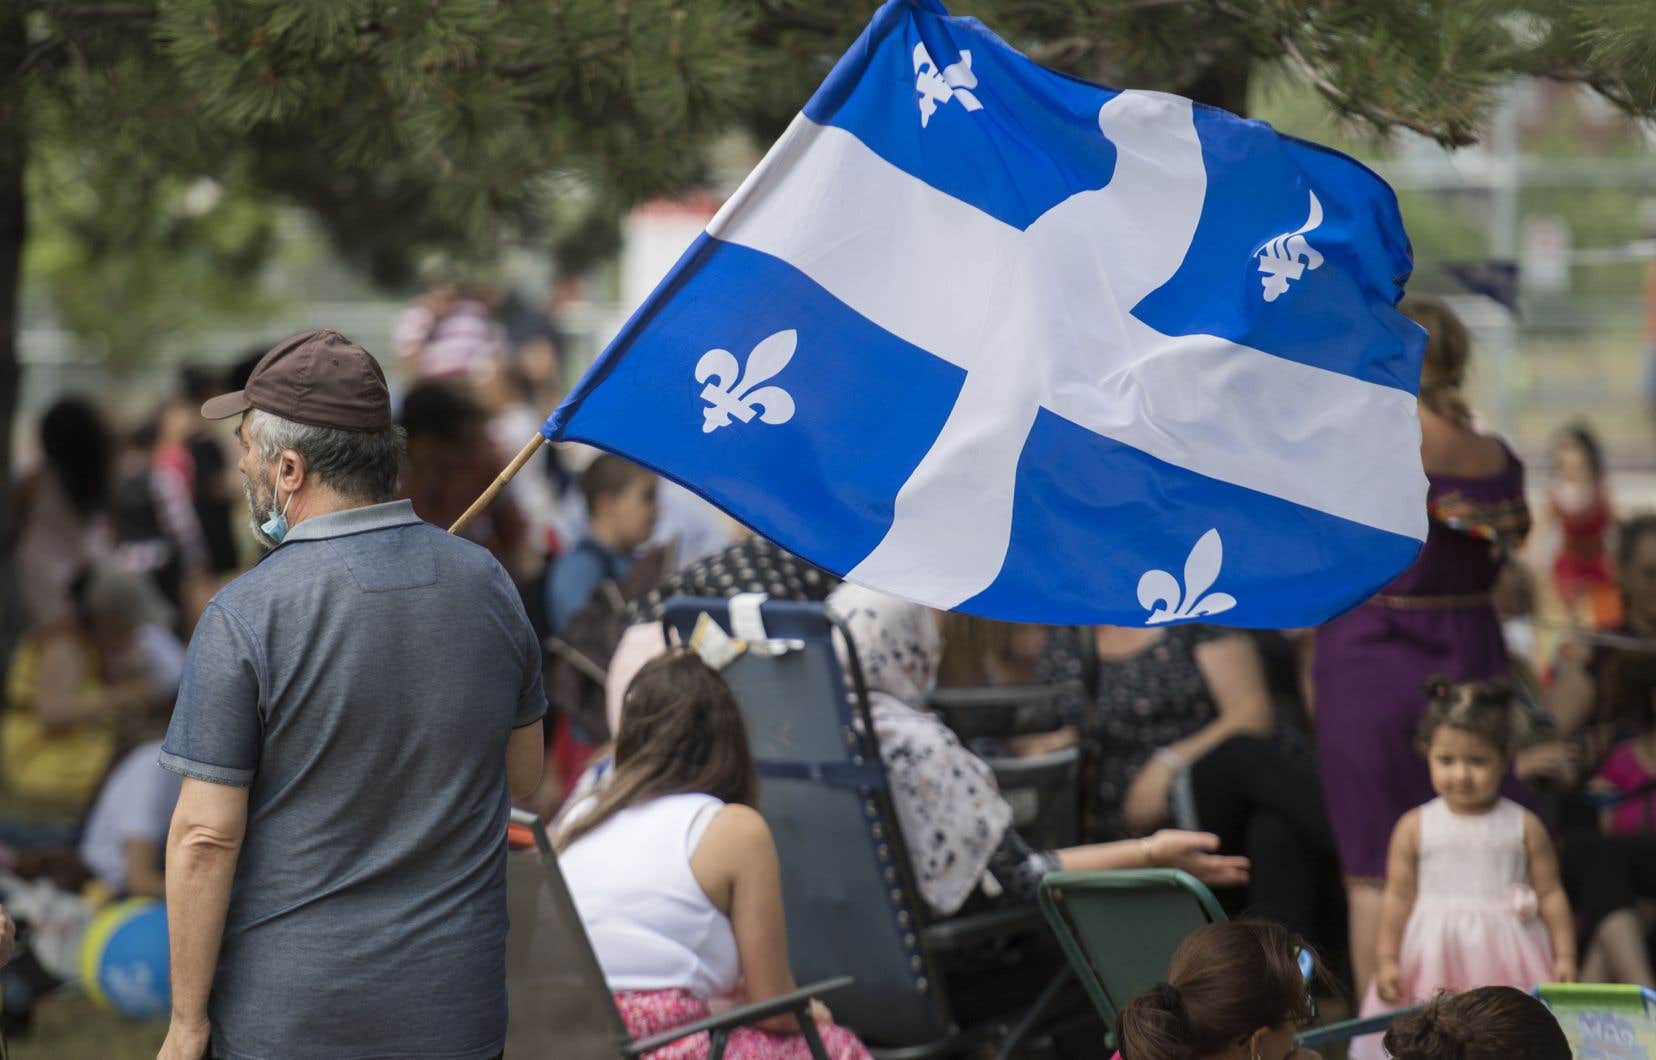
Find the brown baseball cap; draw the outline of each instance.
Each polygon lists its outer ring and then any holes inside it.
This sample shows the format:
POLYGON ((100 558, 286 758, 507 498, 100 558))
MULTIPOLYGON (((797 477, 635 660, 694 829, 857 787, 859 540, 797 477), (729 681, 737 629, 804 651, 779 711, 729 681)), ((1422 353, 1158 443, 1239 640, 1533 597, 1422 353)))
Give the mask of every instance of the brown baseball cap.
POLYGON ((239 415, 253 408, 305 425, 354 430, 383 430, 392 424, 390 396, 383 371, 373 355, 335 330, 325 329, 302 332, 281 341, 263 356, 251 372, 244 389, 214 397, 200 407, 204 418, 216 420, 239 415))

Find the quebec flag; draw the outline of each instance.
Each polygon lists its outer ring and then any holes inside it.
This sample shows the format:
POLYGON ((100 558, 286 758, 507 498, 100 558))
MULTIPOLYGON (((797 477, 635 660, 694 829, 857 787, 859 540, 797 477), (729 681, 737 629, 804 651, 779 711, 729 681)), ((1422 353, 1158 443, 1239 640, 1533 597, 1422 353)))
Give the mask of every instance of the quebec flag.
POLYGON ((1039 67, 973 19, 950 17, 936 0, 890 0, 777 142, 542 428, 547 439, 584 441, 638 461, 693 489, 760 533, 847 579, 934 606, 1015 621, 1141 625, 1196 619, 1238 626, 1288 627, 1315 624, 1360 603, 1413 560, 1428 529, 1415 404, 1425 333, 1394 309, 1413 262, 1393 192, 1356 160, 1177 96, 1099 87, 1039 67))

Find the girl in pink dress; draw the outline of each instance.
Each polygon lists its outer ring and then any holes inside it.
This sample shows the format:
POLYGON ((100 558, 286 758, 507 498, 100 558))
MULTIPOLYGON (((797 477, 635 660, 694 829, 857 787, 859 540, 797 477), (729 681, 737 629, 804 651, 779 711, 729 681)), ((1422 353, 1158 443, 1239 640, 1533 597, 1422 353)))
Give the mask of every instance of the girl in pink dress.
MULTIPOLYGON (((1454 683, 1438 680, 1428 683, 1429 703, 1420 733, 1437 799, 1404 815, 1392 833, 1377 949, 1379 969, 1362 1006, 1364 1016, 1427 1001, 1441 990, 1457 992, 1491 984, 1528 989, 1544 981, 1573 981, 1576 969, 1572 915, 1560 879, 1555 851, 1542 823, 1533 814, 1499 794, 1500 785, 1511 761, 1516 713, 1509 688, 1501 681, 1454 683)), ((1378 1035, 1353 1042, 1352 1060, 1385 1057, 1378 1035)))

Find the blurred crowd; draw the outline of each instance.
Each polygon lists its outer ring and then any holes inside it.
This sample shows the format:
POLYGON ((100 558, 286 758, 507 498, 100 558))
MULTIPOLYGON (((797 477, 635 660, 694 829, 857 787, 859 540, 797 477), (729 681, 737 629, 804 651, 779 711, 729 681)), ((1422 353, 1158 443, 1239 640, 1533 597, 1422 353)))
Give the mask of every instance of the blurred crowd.
MULTIPOLYGON (((1656 985, 1648 953, 1656 886, 1656 516, 1618 507, 1601 448, 1586 420, 1559 426, 1533 483, 1504 442, 1478 430, 1458 391, 1470 355, 1465 333, 1446 308, 1416 308, 1434 341, 1421 391, 1434 535, 1417 566, 1377 598, 1321 630, 1244 631, 1197 626, 1074 629, 1008 625, 953 614, 940 617, 934 674, 889 692, 903 709, 926 714, 927 680, 943 688, 1070 682, 1080 690, 1061 711, 990 747, 965 740, 966 754, 1029 756, 1077 745, 1086 751, 1083 840, 1097 844, 1151 836, 1170 826, 1202 828, 1253 865, 1247 884, 1220 888, 1229 909, 1263 914, 1316 944, 1361 992, 1388 956, 1374 951, 1393 825, 1436 791, 1416 747, 1416 728, 1429 703, 1421 678, 1508 682, 1517 716, 1512 793, 1555 837, 1586 978, 1656 985)), ((226 369, 194 365, 181 371, 175 393, 139 422, 119 422, 94 396, 63 395, 37 421, 39 461, 12 483, 8 551, 15 570, 0 743, 0 881, 49 879, 70 892, 161 897, 161 855, 178 779, 155 764, 194 621, 215 591, 258 559, 232 426, 202 420, 203 397, 242 387, 263 346, 226 369)), ((590 785, 620 722, 620 692, 659 645, 660 603, 669 596, 764 592, 778 599, 827 600, 836 579, 741 528, 692 493, 618 457, 571 446, 547 446, 463 532, 511 572, 546 650, 549 773, 529 806, 549 820, 577 785, 590 785)), ((394 328, 398 421, 408 436, 400 490, 425 521, 450 526, 539 428, 570 382, 558 311, 579 289, 561 284, 542 307, 457 287, 434 290, 406 309, 394 328)), ((61 970, 18 962, 6 975, 37 988, 61 970)), ((947 916, 968 901, 968 890, 930 903, 947 916)), ((983 845, 984 872, 1006 852, 983 845)), ((30 990, 5 991, 10 1009, 30 990)))

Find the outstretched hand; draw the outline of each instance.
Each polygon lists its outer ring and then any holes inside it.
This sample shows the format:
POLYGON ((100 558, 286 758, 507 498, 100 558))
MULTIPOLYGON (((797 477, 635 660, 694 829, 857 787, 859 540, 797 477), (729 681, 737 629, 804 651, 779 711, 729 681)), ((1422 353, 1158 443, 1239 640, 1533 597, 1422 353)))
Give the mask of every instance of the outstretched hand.
POLYGON ((1145 839, 1150 861, 1157 866, 1180 869, 1209 885, 1226 887, 1246 885, 1249 878, 1249 861, 1245 856, 1219 855, 1220 838, 1215 834, 1163 829, 1145 839))

